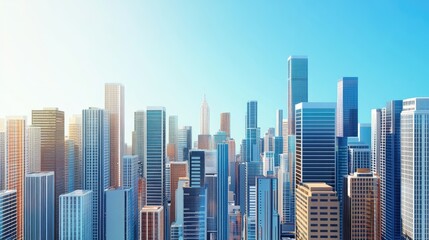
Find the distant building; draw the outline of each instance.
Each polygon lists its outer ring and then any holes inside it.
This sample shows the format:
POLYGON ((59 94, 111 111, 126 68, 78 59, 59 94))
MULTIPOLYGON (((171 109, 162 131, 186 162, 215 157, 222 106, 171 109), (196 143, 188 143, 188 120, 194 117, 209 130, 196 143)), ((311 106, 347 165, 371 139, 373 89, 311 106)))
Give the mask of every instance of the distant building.
POLYGON ((225 112, 220 114, 220 131, 222 131, 226 133, 227 138, 231 138, 230 123, 230 114, 229 112, 225 112))
POLYGON ((288 59, 288 121, 288 135, 295 135, 295 108, 296 104, 303 102, 308 102, 308 57, 290 56, 288 59))
POLYGON ((257 207, 256 215, 257 231, 256 235, 258 240, 263 240, 280 239, 280 224, 278 210, 278 193, 277 178, 271 177, 257 177, 256 182, 256 203, 257 207))

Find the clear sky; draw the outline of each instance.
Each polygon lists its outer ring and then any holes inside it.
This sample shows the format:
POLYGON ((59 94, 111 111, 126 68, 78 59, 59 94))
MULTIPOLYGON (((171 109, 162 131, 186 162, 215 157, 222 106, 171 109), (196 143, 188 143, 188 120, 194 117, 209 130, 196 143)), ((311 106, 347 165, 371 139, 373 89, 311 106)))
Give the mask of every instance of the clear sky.
POLYGON ((287 56, 292 55, 306 55, 309 59, 309 101, 336 101, 336 83, 341 76, 359 76, 359 121, 370 122, 370 108, 382 107, 387 100, 429 95, 429 1, 327 1, 194 1, 190 0, 172 1, 5 1, 0 1, 0 116, 17 115, 31 115, 31 110, 46 107, 58 107, 66 112, 67 117, 90 106, 104 107, 104 82, 121 82, 126 88, 126 140, 130 143, 134 111, 153 105, 165 106, 168 114, 179 114, 179 125, 193 125, 194 136, 199 130, 199 114, 202 97, 205 93, 211 110, 211 133, 219 129, 219 113, 226 111, 231 112, 232 136, 239 140, 244 137, 244 120, 247 100, 257 100, 259 104, 259 123, 262 135, 275 124, 275 111, 279 108, 286 110, 287 98, 287 56))

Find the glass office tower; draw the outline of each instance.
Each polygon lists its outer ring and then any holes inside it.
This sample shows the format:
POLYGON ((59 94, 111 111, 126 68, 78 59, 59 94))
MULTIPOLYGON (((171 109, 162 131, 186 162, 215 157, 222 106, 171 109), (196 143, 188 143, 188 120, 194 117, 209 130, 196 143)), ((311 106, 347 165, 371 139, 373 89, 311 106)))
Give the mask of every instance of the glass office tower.
POLYGON ((296 104, 303 102, 308 102, 308 57, 290 56, 288 59, 288 130, 288 135, 295 135, 295 108, 296 104))

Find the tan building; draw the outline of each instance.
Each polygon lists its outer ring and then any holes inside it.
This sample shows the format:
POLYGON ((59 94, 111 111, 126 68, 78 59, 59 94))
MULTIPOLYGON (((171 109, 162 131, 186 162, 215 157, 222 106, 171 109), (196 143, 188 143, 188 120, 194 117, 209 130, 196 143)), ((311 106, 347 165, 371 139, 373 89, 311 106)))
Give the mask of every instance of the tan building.
POLYGON ((140 240, 165 240, 164 233, 164 210, 162 206, 146 206, 141 209, 140 214, 140 240))
POLYGON ((105 111, 109 114, 110 134, 110 185, 115 188, 121 186, 121 179, 122 159, 125 150, 124 135, 124 89, 123 85, 116 83, 105 83, 105 111))
POLYGON ((333 188, 325 183, 304 183, 299 185, 296 191, 296 240, 319 239, 340 239, 339 222, 339 203, 337 195, 333 188))
POLYGON ((203 150, 210 150, 212 148, 211 144, 211 135, 198 135, 198 149, 203 150))
POLYGON ((181 162, 171 162, 170 165, 170 169, 171 173, 170 180, 171 201, 170 210, 170 225, 172 224, 171 223, 175 222, 176 194, 176 190, 178 187, 178 183, 180 178, 183 177, 187 177, 188 175, 188 163, 185 161, 181 162))
POLYGON ((230 114, 229 112, 225 112, 220 114, 220 131, 226 132, 227 138, 230 138, 230 133, 231 135, 230 128, 230 114))
POLYGON ((344 178, 344 183, 345 189, 343 198, 344 204, 344 213, 343 224, 344 228, 343 235, 343 240, 356 240, 360 239, 377 240, 381 239, 380 230, 380 179, 378 175, 371 172, 370 169, 363 168, 361 169, 357 169, 357 172, 349 175, 344 178))
POLYGON ((6 159, 7 163, 6 176, 6 189, 11 190, 16 190, 16 201, 17 207, 16 211, 17 225, 17 240, 23 239, 24 235, 24 191, 25 169, 25 134, 26 122, 25 117, 9 117, 6 122, 6 159))
POLYGON ((283 154, 288 154, 288 122, 287 120, 283 120, 282 125, 282 129, 283 145, 283 154))

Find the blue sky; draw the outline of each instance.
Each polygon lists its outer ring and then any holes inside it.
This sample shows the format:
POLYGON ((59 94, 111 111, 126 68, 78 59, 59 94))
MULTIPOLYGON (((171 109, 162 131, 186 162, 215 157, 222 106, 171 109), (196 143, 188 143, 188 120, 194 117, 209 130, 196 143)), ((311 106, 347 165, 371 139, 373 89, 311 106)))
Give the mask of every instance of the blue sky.
POLYGON ((287 98, 287 56, 292 55, 306 55, 309 59, 309 101, 336 101, 336 81, 343 76, 359 76, 359 121, 370 122, 370 108, 382 107, 387 100, 429 95, 429 1, 305 1, 80 1, 0 1, 0 116, 17 115, 30 115, 31 110, 54 105, 65 111, 67 116, 90 106, 104 107, 104 82, 119 82, 124 84, 126 93, 126 142, 130 142, 133 125, 133 112, 149 105, 166 106, 167 114, 179 114, 179 125, 193 125, 195 135, 199 130, 199 113, 202 96, 206 94, 211 111, 211 133, 219 129, 219 112, 231 112, 233 137, 240 140, 244 135, 244 119, 247 100, 259 101, 259 123, 262 134, 275 123, 275 111, 279 108, 286 110, 287 98))

